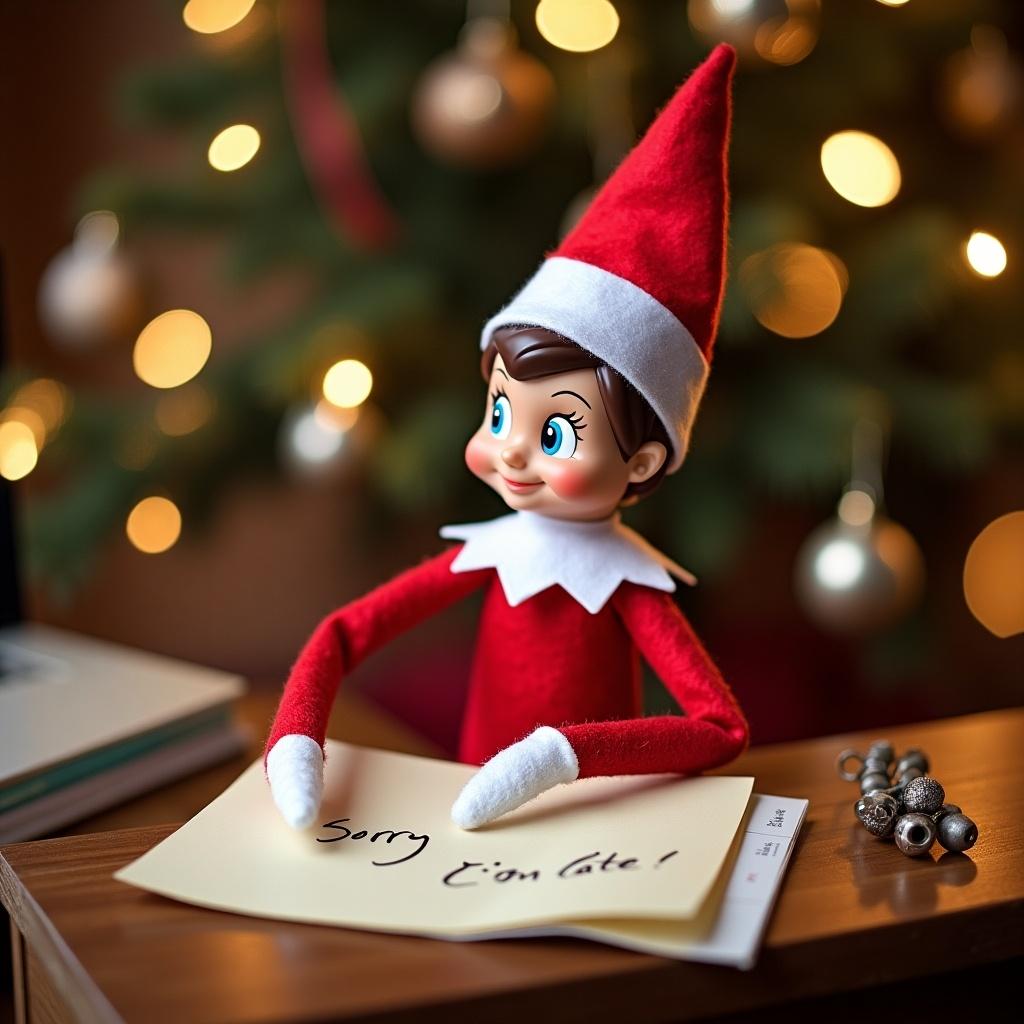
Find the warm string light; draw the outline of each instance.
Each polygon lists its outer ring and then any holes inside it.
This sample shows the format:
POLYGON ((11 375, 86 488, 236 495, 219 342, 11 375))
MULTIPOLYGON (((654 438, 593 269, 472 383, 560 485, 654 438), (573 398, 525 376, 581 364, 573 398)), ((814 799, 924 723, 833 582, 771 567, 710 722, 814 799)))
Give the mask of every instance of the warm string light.
POLYGON ((16 390, 0 414, 0 476, 12 481, 24 478, 36 467, 40 452, 67 418, 70 403, 66 389, 54 379, 39 378, 28 382, 16 390))
POLYGON ((182 12, 182 18, 187 27, 198 33, 205 34, 215 34, 231 28, 243 20, 253 8, 255 0, 188 0, 182 12))
POLYGON ((163 313, 150 322, 137 337, 133 353, 133 363, 136 374, 146 383, 154 387, 164 389, 176 387, 190 380, 200 372, 209 357, 212 345, 212 334, 206 321, 197 313, 183 308, 163 313))
POLYGON ((372 373, 366 365, 355 359, 344 359, 331 366, 325 374, 322 385, 322 392, 325 399, 333 405, 343 409, 351 409, 360 405, 369 397, 373 382, 372 373))
POLYGON ((206 424, 212 416, 215 408, 213 399, 209 392, 198 383, 194 383, 182 388, 173 390, 161 396, 155 407, 154 416, 157 426, 165 435, 172 437, 184 436, 197 430, 206 424))
POLYGON ((260 135, 253 126, 245 124, 236 124, 226 128, 216 135, 210 144, 208 152, 208 161, 214 169, 224 172, 229 172, 237 170, 249 163, 260 149, 260 135))
POLYGON ((779 66, 791 66, 805 59, 816 46, 820 34, 821 0, 689 0, 686 6, 688 19, 694 32, 709 44, 728 43, 736 48, 741 63, 758 64, 762 62, 779 66))
POLYGON ((843 131, 829 137, 821 147, 821 165, 827 181, 840 196, 852 203, 866 207, 878 207, 890 202, 898 193, 901 183, 900 168, 895 156, 886 144, 872 135, 858 131, 843 131))
POLYGON ((39 451, 33 431, 27 424, 14 418, 0 423, 0 475, 9 481, 20 480, 29 474, 37 464, 39 451))
POLYGON ((971 269, 981 277, 992 278, 999 276, 1005 269, 1007 264, 1007 255, 1004 246, 994 235, 981 231, 974 231, 964 246, 964 256, 971 269))
POLYGON ((138 502, 129 514, 126 523, 126 534, 132 545, 143 553, 154 554, 165 552, 174 545, 180 536, 182 523, 181 515, 176 505, 169 499, 159 496, 150 496, 138 502))
POLYGON ((775 333, 788 338, 808 338, 825 330, 838 316, 848 279, 846 268, 834 254, 809 245, 798 243, 782 243, 750 256, 740 267, 739 278, 755 317, 763 326, 775 333))
POLYGON ((985 527, 970 546, 964 565, 963 584, 965 600, 971 612, 982 625, 997 637, 1005 638, 1024 632, 1024 511, 1016 511, 1000 517, 985 527))
POLYGON ((607 0, 541 0, 536 9, 535 20, 541 35, 550 43, 558 48, 573 52, 589 52, 599 49, 612 41, 617 33, 619 25, 619 16, 613 4, 607 0))

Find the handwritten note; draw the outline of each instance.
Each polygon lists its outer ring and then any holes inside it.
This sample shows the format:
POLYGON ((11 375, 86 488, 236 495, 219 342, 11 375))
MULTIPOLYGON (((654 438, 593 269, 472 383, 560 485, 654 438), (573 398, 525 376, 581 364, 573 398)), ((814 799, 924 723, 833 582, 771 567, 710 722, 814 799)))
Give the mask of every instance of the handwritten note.
POLYGON ((572 920, 627 918, 686 920, 697 917, 720 873, 748 806, 753 780, 748 777, 698 777, 654 776, 584 780, 558 788, 483 829, 465 833, 451 823, 448 809, 473 771, 472 767, 328 742, 324 798, 318 823, 304 832, 294 832, 281 821, 271 801, 261 762, 254 763, 217 799, 174 834, 116 874, 117 879, 186 902, 252 915, 404 933, 458 937, 572 920))

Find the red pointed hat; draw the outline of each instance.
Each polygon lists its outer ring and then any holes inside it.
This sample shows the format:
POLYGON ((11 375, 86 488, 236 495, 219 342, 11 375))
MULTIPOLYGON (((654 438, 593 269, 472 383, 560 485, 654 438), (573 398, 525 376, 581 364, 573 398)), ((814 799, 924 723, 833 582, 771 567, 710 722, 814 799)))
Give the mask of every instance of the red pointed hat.
POLYGON ((686 451, 690 430, 707 379, 724 284, 728 195, 726 155, 731 115, 730 90, 736 51, 720 44, 677 91, 644 136, 601 189, 576 227, 548 257, 514 299, 485 325, 480 346, 485 349, 495 329, 515 324, 543 327, 567 337, 606 362, 641 392, 664 424, 674 443, 668 471, 678 470, 686 451))

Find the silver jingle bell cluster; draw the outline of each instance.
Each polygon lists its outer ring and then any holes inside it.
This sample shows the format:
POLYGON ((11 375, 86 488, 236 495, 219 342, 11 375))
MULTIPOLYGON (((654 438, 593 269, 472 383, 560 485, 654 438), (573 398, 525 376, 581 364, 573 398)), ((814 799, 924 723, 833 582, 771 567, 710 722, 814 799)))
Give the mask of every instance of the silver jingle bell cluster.
POLYGON ((842 779, 859 782, 862 795, 854 807, 858 819, 869 832, 879 838, 893 838, 901 852, 910 857, 922 856, 928 853, 936 841, 948 851, 965 852, 975 845, 978 838, 978 827, 957 805, 945 802, 945 791, 937 780, 927 775, 930 763, 924 751, 911 749, 897 758, 892 744, 884 740, 875 740, 864 756, 852 749, 842 751, 837 760, 837 769, 842 779), (859 761, 860 768, 851 771, 848 764, 859 761))

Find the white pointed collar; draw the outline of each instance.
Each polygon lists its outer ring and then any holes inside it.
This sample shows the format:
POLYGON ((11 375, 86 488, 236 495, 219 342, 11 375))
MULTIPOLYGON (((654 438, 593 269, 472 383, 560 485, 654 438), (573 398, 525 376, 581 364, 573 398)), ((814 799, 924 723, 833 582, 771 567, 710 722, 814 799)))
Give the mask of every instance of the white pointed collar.
POLYGON ((672 575, 693 586, 697 579, 650 545, 633 530, 622 524, 618 513, 608 519, 590 522, 561 520, 533 512, 519 511, 482 523, 447 525, 439 530, 442 537, 466 542, 450 566, 453 573, 489 568, 496 569, 509 606, 515 606, 556 583, 592 614, 597 614, 624 580, 670 593, 676 588, 672 575))

